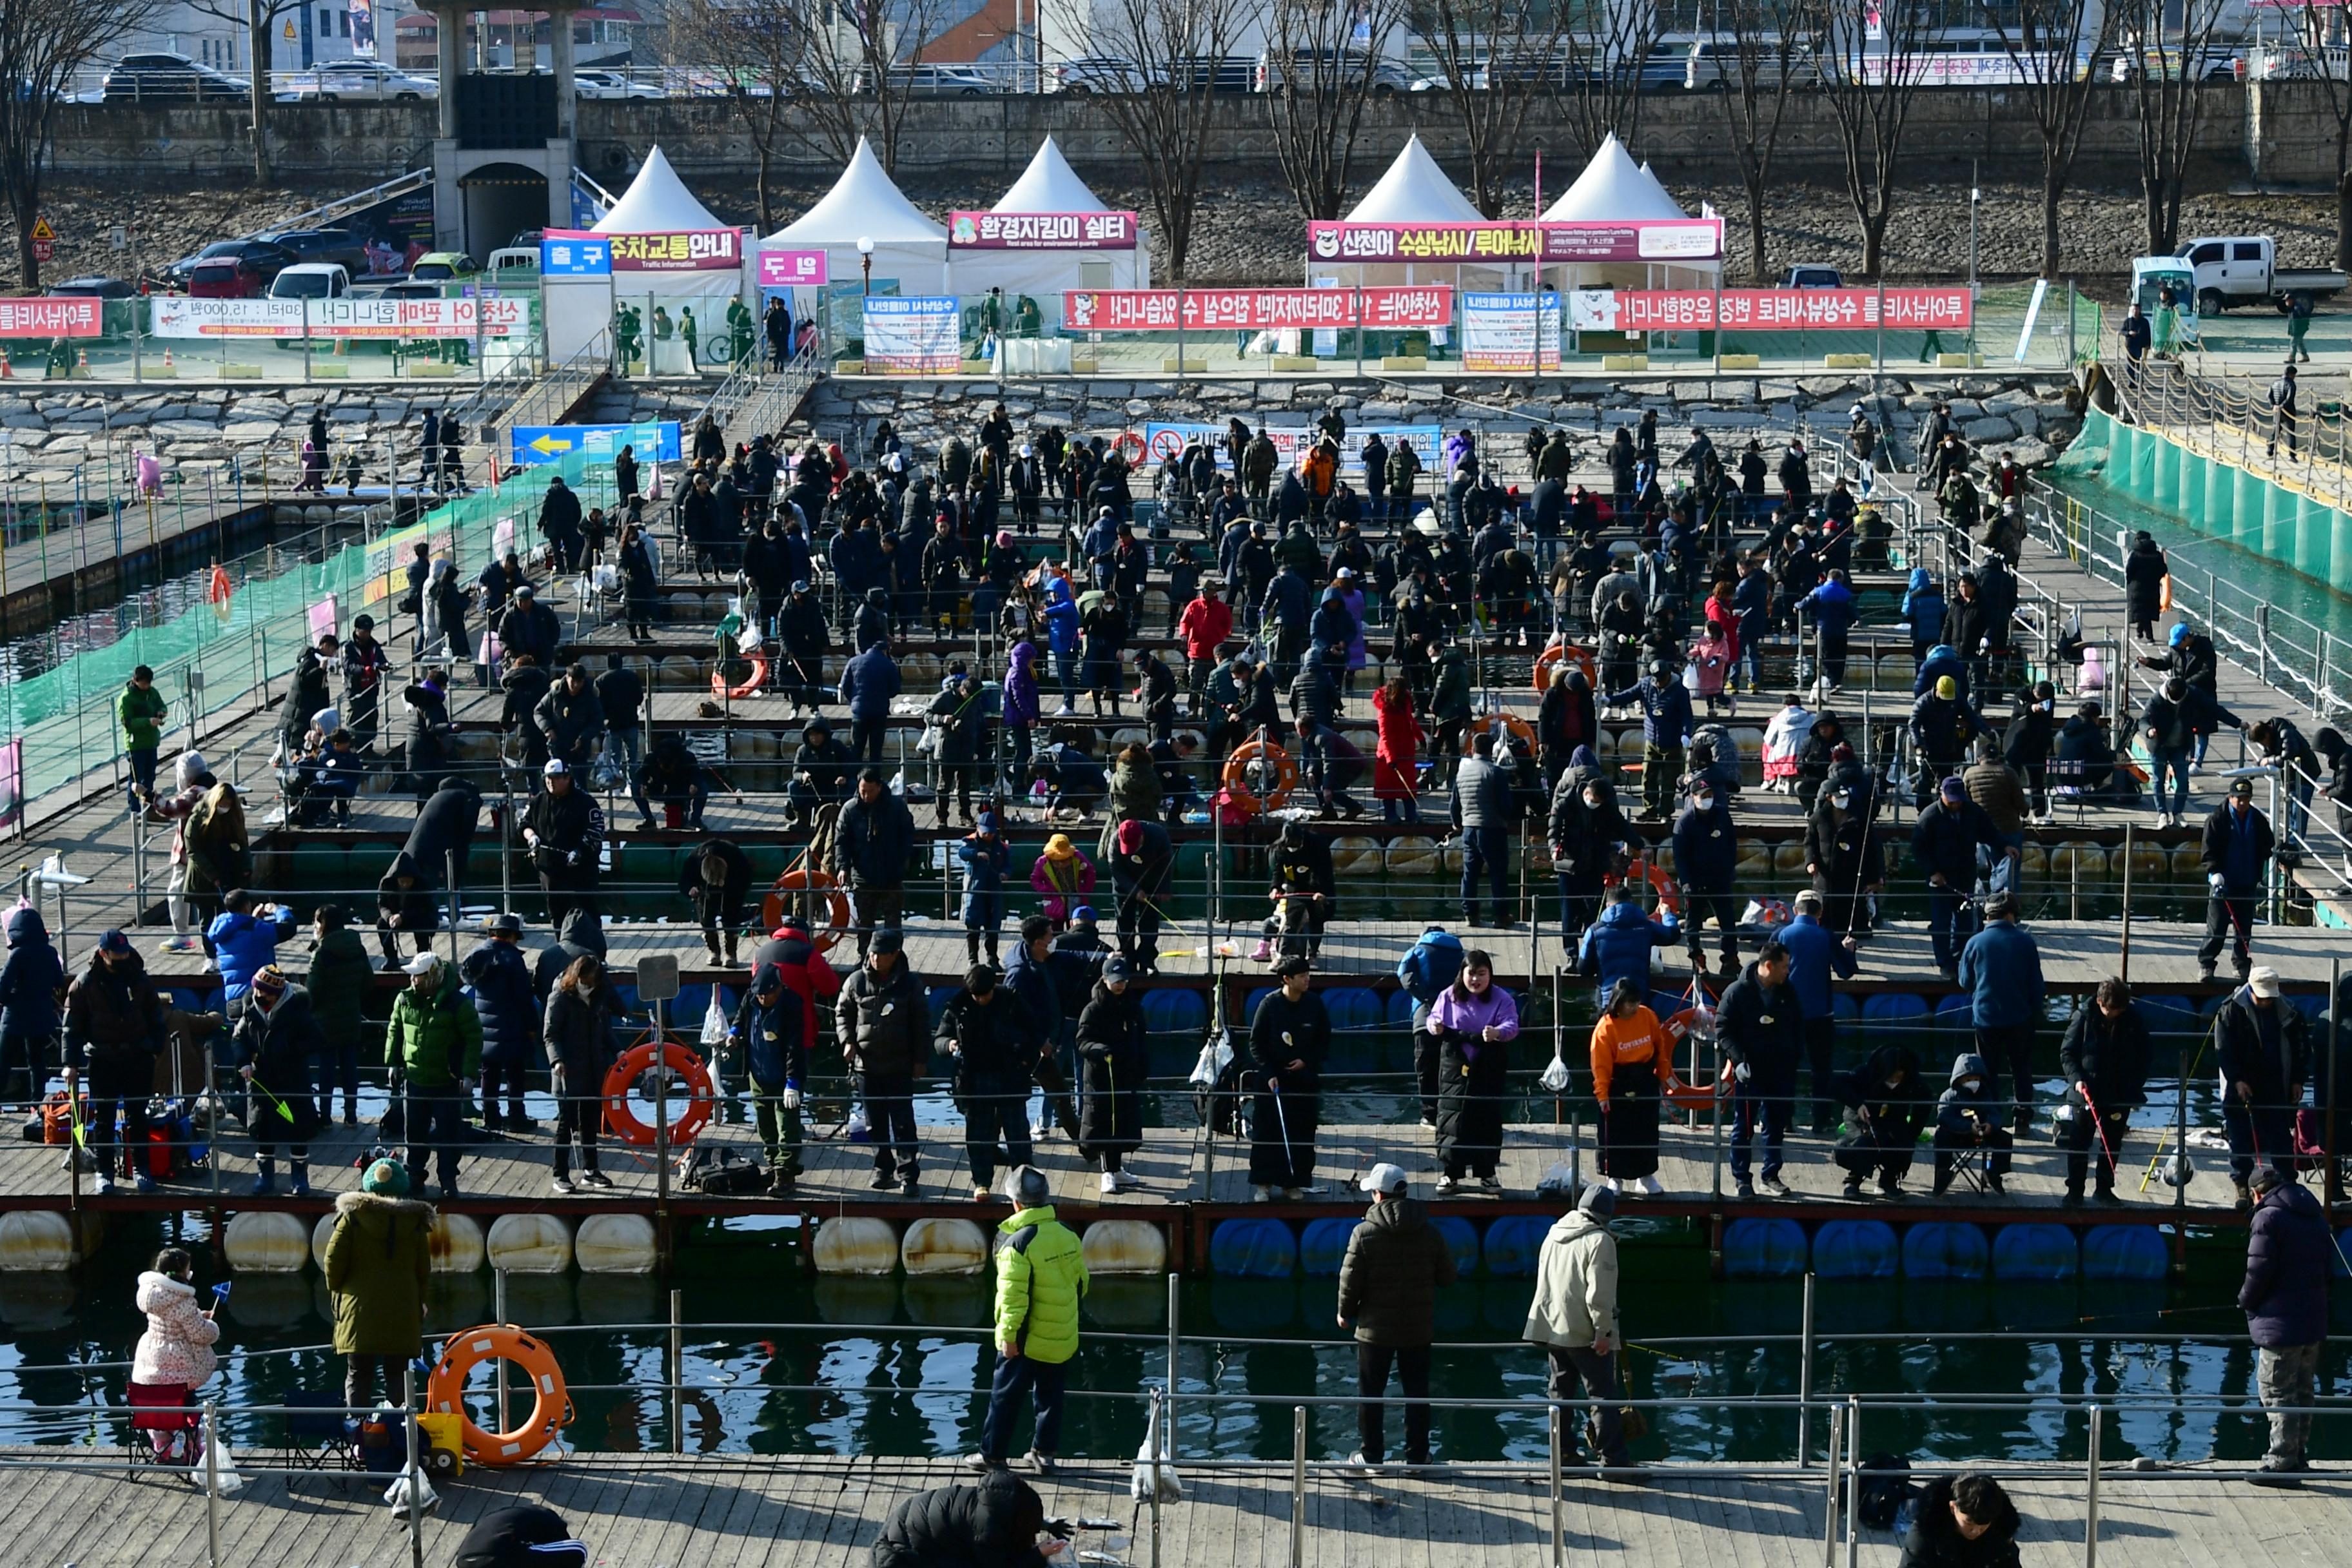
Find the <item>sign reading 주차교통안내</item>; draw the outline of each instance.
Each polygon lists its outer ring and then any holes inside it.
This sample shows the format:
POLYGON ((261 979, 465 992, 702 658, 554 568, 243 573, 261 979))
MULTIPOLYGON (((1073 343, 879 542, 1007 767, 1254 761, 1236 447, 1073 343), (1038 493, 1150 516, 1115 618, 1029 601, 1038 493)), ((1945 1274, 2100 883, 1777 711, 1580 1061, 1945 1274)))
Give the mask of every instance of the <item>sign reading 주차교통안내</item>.
POLYGON ((740 267, 744 254, 742 230, 719 229, 602 234, 585 231, 556 229, 543 231, 541 241, 541 276, 600 276, 614 272, 665 272, 727 270, 740 267))
POLYGON ((517 426, 510 427, 511 462, 520 467, 558 460, 577 450, 605 459, 616 455, 624 446, 633 447, 633 455, 644 461, 677 461, 681 459, 681 426, 675 420, 600 425, 517 426))
POLYGON ((868 374, 925 375, 955 373, 961 364, 959 301, 953 297, 898 297, 872 296, 863 301, 864 361, 868 374))
POLYGON ((950 248, 995 249, 1135 249, 1139 232, 1138 216, 1132 210, 1065 213, 1003 213, 958 210, 951 212, 948 239, 950 248))

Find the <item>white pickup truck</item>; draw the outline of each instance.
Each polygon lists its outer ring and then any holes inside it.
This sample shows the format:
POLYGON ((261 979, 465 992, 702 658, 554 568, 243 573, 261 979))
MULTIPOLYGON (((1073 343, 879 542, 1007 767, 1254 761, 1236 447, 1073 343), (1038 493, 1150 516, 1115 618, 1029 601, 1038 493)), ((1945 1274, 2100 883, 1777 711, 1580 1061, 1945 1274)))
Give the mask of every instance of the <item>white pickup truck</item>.
POLYGON ((2173 253, 2193 270, 2197 312, 2200 317, 2215 317, 2235 304, 2268 302, 2284 310, 2300 297, 2309 303, 2344 291, 2347 286, 2347 273, 2333 269, 2280 269, 2275 265, 2275 243, 2270 236, 2201 237, 2184 243, 2173 253))

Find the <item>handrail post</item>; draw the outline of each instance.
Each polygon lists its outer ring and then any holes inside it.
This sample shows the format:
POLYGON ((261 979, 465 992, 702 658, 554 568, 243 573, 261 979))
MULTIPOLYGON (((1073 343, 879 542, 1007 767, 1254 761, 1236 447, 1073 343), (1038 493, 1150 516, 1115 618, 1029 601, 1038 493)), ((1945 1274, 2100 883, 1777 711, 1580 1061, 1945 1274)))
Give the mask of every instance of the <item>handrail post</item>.
MULTIPOLYGON (((495 1394, 499 1431, 512 1430, 509 1415, 509 1363, 501 1356, 495 1361, 496 1389, 495 1394)), ((494 1321, 501 1326, 509 1325, 507 1297, 508 1272, 504 1266, 494 1267, 494 1321)))
POLYGON ((1803 1277, 1802 1289, 1797 1463, 1801 1469, 1810 1463, 1810 1407, 1813 1390, 1816 1318, 1815 1313, 1816 1274, 1809 1270, 1803 1277))
POLYGON ((1567 1568, 1563 1484, 1565 1422, 1563 1406, 1555 1399, 1549 1407, 1549 1492, 1550 1514, 1551 1568, 1567 1568))
POLYGON ((1849 1396, 1846 1435, 1846 1473, 1848 1479, 1844 1521, 1845 1568, 1858 1568, 1859 1546, 1858 1538, 1859 1489, 1862 1482, 1860 1423, 1861 1408, 1859 1396, 1849 1396))
POLYGON ((416 1416, 417 1390, 415 1362, 412 1358, 404 1369, 404 1393, 403 1414, 405 1435, 405 1467, 406 1507, 412 1568, 423 1568, 422 1525, 423 1510, 421 1494, 423 1479, 420 1466, 419 1445, 419 1426, 416 1416))
POLYGON ((674 1289, 669 1291, 669 1309, 667 1371, 668 1415, 671 1453, 683 1455, 682 1415, 683 1354, 682 1289, 674 1289))
POLYGON ((218 1466, 219 1438, 217 1401, 207 1401, 203 1410, 207 1568, 222 1568, 219 1510, 219 1470, 218 1466))
POLYGON ((1176 1426, 1180 1370, 1181 1274, 1172 1269, 1168 1278, 1168 1319, 1166 1383, 1163 1434, 1166 1456, 1171 1464, 1178 1458, 1176 1426))
POLYGON ((1291 1479, 1291 1521, 1289 1539, 1289 1568, 1303 1568, 1307 1466, 1307 1406, 1302 1405, 1294 1407, 1293 1451, 1291 1479))
POLYGON ((1835 1568, 1837 1548, 1842 1475, 1842 1442, 1844 1422, 1844 1408, 1833 1404, 1829 1410, 1830 1421, 1825 1467, 1824 1568, 1835 1568))
POLYGON ((2100 1482, 2103 1409, 2095 1404, 2088 1407, 2085 1511, 2084 1568, 2096 1568, 2099 1529, 2100 1482))

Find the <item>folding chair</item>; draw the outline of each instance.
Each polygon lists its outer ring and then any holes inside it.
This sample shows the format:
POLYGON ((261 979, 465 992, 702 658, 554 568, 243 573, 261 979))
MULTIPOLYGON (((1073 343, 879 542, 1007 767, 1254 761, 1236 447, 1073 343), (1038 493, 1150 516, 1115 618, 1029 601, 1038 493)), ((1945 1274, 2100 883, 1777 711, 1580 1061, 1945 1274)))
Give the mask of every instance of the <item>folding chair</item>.
POLYGON ((190 1389, 184 1384, 144 1384, 133 1382, 126 1386, 126 1404, 131 1411, 126 1439, 126 1458, 132 1470, 142 1465, 176 1468, 194 1461, 196 1446, 192 1440, 188 1458, 174 1461, 163 1449, 176 1445, 176 1434, 196 1432, 200 1415, 189 1406, 190 1389))
POLYGON ((283 1457, 287 1468, 320 1471, 347 1470, 358 1467, 353 1446, 357 1425, 344 1415, 342 1393, 339 1391, 289 1391, 281 1396, 280 1403, 287 1407, 283 1457))

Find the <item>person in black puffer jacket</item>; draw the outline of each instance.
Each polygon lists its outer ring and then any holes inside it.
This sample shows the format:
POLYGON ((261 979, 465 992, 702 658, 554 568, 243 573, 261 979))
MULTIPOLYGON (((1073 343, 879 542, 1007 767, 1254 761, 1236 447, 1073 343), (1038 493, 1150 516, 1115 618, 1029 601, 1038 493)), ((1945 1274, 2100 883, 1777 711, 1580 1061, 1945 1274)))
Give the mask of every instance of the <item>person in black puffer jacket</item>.
POLYGON ((2258 1484, 2295 1488, 2294 1473, 2309 1469, 2304 1457, 2313 1416, 2279 1412, 2313 1405, 2315 1378, 2328 1328, 2328 1284, 2335 1247, 2326 1215, 2313 1194, 2274 1166, 2265 1166, 2254 1179, 2259 1203, 2251 1221, 2245 1275, 2238 1300, 2257 1349, 2261 1400, 2271 1410, 2269 1455, 2252 1479, 2258 1484))
POLYGON ((693 902, 712 962, 721 962, 722 941, 726 965, 735 966, 753 879, 752 866, 744 852, 730 840, 710 839, 688 851, 682 858, 677 884, 680 894, 693 902))
POLYGON ((913 1495, 892 1508, 871 1551, 870 1568, 1041 1568, 1048 1561, 1037 1545, 1036 1536, 1046 1528, 1043 1504, 1034 1489, 1007 1469, 992 1469, 976 1485, 947 1487, 913 1495))
POLYGON ((1149 1065, 1140 995, 1132 989, 1132 971, 1125 960, 1115 956, 1105 963, 1102 976, 1076 1025, 1076 1037, 1085 1089, 1078 1139, 1081 1153, 1102 1166, 1101 1192, 1115 1193, 1139 1185, 1138 1180, 1122 1169, 1122 1157, 1142 1146, 1143 1086, 1149 1065))
POLYGON ((1036 1054, 1024 1047, 1027 1034, 1025 1016, 1017 997, 999 984, 996 970, 982 963, 966 972, 963 988, 950 999, 934 1031, 935 1047, 958 1058, 953 1093, 966 1118, 966 1149, 974 1201, 986 1201, 1001 1146, 1009 1169, 1029 1164, 1033 1147, 1026 1109, 1036 1054))
POLYGON ((842 985, 835 1009, 835 1034, 866 1112, 877 1172, 870 1185, 880 1191, 895 1190, 902 1181, 910 1195, 918 1184, 918 1145, 912 1100, 915 1081, 929 1071, 930 1050, 925 1030, 929 1017, 922 986, 907 963, 900 931, 887 930, 875 933, 867 959, 842 985))
POLYGON ((1904 1539, 1899 1568, 2014 1568, 2020 1560, 2015 1539, 2020 1521, 2017 1510, 1997 1481, 1984 1475, 1969 1474, 1955 1478, 1939 1477, 1929 1482, 1918 1501, 1912 1527, 1904 1539))

